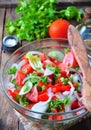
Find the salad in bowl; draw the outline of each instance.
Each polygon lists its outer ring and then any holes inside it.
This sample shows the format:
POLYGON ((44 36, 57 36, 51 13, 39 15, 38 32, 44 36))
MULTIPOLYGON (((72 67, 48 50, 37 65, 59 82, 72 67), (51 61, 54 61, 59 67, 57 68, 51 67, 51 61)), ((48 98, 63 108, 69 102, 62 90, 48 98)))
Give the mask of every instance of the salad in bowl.
POLYGON ((29 43, 24 46, 20 48, 11 55, 4 66, 2 74, 2 84, 5 94, 8 98, 10 103, 13 107, 15 109, 23 115, 28 118, 33 120, 34 121, 40 121, 46 123, 50 125, 57 124, 64 124, 74 120, 78 119, 87 113, 87 111, 84 106, 82 102, 82 92, 81 94, 82 86, 82 82, 83 76, 81 72, 78 64, 71 49, 70 48, 67 40, 65 39, 52 39, 48 38, 50 39, 43 39, 39 41, 35 41, 30 44, 31 43, 29 43))

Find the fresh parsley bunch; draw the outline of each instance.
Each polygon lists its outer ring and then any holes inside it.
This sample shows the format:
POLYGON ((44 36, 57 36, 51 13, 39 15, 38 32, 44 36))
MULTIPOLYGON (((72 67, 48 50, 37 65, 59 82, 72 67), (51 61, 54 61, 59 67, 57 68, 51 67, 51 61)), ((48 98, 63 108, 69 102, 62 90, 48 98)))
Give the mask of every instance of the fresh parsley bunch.
POLYGON ((41 39, 47 37, 48 37, 48 27, 50 26, 51 22, 58 18, 59 16, 58 12, 56 10, 56 4, 58 3, 57 0, 41 0, 43 1, 39 0, 20 0, 20 2, 16 8, 15 11, 16 14, 19 14, 17 18, 13 21, 11 20, 13 19, 8 19, 6 23, 6 34, 10 35, 14 35, 18 37, 20 39, 18 40, 23 40, 32 41, 36 39, 41 39))

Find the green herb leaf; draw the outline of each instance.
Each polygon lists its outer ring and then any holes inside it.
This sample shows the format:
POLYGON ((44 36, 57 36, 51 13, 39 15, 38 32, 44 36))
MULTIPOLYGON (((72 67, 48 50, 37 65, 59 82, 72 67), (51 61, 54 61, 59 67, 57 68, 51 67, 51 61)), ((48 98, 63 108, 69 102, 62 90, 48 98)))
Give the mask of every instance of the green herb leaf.
POLYGON ((29 104, 29 102, 25 96, 23 96, 19 98, 19 103, 24 106, 30 105, 29 104))
POLYGON ((17 70, 18 69, 14 66, 8 70, 8 74, 11 75, 12 74, 16 74, 17 70))
POLYGON ((17 6, 15 10, 15 13, 19 15, 17 17, 13 22, 11 21, 13 20, 9 19, 6 24, 6 29, 5 27, 7 35, 13 35, 17 36, 19 40, 23 40, 32 41, 36 39, 41 39, 47 37, 48 37, 48 29, 51 22, 59 18, 59 15, 57 10, 56 9, 56 5, 58 2, 58 0, 42 0, 44 1, 38 0, 20 0, 18 5, 17 6))

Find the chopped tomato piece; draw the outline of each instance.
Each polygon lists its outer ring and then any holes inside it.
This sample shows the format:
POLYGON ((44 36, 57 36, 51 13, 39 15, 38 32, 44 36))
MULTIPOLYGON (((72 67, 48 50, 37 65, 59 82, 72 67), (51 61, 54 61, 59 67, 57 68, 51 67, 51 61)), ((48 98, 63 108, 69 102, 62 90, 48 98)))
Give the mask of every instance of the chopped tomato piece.
POLYGON ((53 120, 53 116, 51 114, 49 117, 48 115, 48 120, 53 120))
POLYGON ((60 62, 56 64, 58 65, 57 66, 60 68, 61 72, 61 76, 66 77, 67 77, 67 70, 68 68, 66 64, 60 62))
POLYGON ((39 57, 42 62, 46 60, 46 56, 43 52, 42 55, 41 53, 39 57))
POLYGON ((26 76, 25 73, 20 70, 19 69, 16 75, 16 84, 19 86, 23 86, 23 81, 26 76))
POLYGON ((80 107, 79 101, 77 100, 76 100, 71 104, 71 108, 72 110, 80 107))
POLYGON ((63 60, 63 64, 67 64, 65 65, 75 67, 77 66, 77 62, 74 55, 72 51, 68 52, 65 56, 63 60))
POLYGON ((57 120, 62 120, 63 119, 62 115, 56 115, 55 118, 57 120))
POLYGON ((47 89, 52 87, 52 83, 51 82, 47 84, 47 89))
POLYGON ((55 95, 54 97, 53 95, 52 100, 54 100, 58 99, 55 95))
POLYGON ((44 85, 45 84, 41 81, 39 82, 38 83, 39 88, 40 87, 44 85))
POLYGON ((32 73, 33 72, 33 68, 29 65, 31 64, 26 64, 22 66, 21 70, 26 74, 32 73))
POLYGON ((15 100, 16 100, 16 95, 19 94, 19 90, 15 89, 8 89, 8 92, 11 97, 15 100))
POLYGON ((78 85, 76 83, 73 84, 73 85, 75 89, 78 85))
POLYGON ((41 101, 47 101, 49 97, 47 93, 45 93, 47 92, 43 93, 38 96, 38 100, 41 101))
POLYGON ((27 56, 23 56, 22 59, 23 61, 24 59, 26 65, 27 64, 29 63, 29 59, 27 58, 25 57, 27 56))
POLYGON ((36 87, 33 87, 31 91, 27 94, 26 93, 26 98, 31 101, 35 103, 36 102, 38 102, 38 92, 36 87))

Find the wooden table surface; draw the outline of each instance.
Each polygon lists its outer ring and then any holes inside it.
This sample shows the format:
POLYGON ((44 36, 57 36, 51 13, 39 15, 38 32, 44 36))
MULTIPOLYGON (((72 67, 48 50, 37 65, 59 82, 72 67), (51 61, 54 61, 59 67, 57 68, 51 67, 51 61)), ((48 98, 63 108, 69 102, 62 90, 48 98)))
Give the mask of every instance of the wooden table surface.
MULTIPOLYGON (((59 128, 50 128, 44 127, 44 128, 40 126, 40 125, 36 123, 26 119, 23 117, 12 108, 6 99, 3 92, 1 85, 1 82, 0 85, 0 130, 43 130, 41 129, 46 130, 61 130, 60 126, 59 128)), ((3 0, 0 1, 2 5, 2 8, 1 8, 0 9, 0 48, 3 48, 2 47, 2 40, 5 34, 4 31, 5 25, 5 21, 6 23, 7 18, 11 17, 15 18, 14 9, 9 6, 5 5, 6 4, 1 2, 6 2, 3 0), (9 8, 4 8, 7 7, 9 8)), ((89 115, 83 118, 83 120, 80 120, 80 121, 69 128, 65 128, 65 130, 91 130, 91 118, 90 113, 89 115)), ((1 69, 0 74, 1 76, 2 69, 6 61, 11 53, 6 52, 5 54, 2 50, 2 49, 0 49, 0 67, 1 69)), ((16 1, 11 4, 15 5, 11 7, 15 7, 17 3, 16 2, 16 1)), ((9 0, 7 1, 11 2, 9 0)), ((9 2, 8 4, 10 4, 9 2)), ((1 6, 0 4, 0 8, 1 6)))

